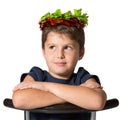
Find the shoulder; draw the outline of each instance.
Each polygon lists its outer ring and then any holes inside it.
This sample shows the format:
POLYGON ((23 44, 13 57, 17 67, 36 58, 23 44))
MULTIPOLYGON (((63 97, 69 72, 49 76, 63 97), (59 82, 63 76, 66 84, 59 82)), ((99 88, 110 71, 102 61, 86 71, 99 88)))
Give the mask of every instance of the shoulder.
POLYGON ((39 73, 37 72, 42 72, 45 71, 40 68, 41 67, 34 66, 30 69, 30 72, 39 73))
POLYGON ((93 78, 97 81, 96 82, 100 83, 99 77, 96 75, 89 73, 88 70, 84 69, 86 68, 80 67, 79 67, 77 73, 76 74, 77 78, 76 76, 76 81, 80 81, 78 82, 83 83, 86 81, 91 78, 93 78))
POLYGON ((26 76, 29 75, 34 78, 35 81, 43 81, 44 77, 44 75, 45 71, 38 67, 37 66, 33 66, 28 73, 23 73, 21 77, 21 81, 23 81, 26 76))

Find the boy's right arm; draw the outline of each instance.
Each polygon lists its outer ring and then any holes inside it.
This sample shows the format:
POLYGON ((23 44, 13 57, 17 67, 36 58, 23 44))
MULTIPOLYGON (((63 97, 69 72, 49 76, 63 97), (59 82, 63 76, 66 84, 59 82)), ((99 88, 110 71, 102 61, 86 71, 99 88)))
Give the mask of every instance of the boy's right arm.
MULTIPOLYGON (((31 88, 27 89, 17 89, 17 87, 15 87, 13 91, 13 93, 12 97, 13 103, 16 108, 27 109, 31 109, 43 107, 55 104, 65 103, 66 102, 62 99, 51 93, 47 91, 44 91, 36 89, 31 88)), ((23 82, 31 82, 31 84, 34 80, 31 76, 27 75, 24 80, 23 82)), ((19 85, 25 85, 21 83, 20 83, 19 85)))

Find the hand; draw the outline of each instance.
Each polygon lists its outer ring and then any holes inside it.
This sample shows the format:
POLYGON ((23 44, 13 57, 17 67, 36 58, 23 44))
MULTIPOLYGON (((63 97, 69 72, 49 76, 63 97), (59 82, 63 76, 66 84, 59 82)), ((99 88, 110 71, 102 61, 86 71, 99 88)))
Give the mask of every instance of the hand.
POLYGON ((81 84, 80 86, 83 86, 94 89, 98 88, 102 89, 103 87, 95 81, 91 80, 90 80, 86 81, 86 82, 81 84))
POLYGON ((30 89, 28 88, 34 89, 32 88, 46 91, 45 87, 45 83, 43 82, 29 81, 24 81, 20 83, 16 86, 15 87, 13 90, 14 91, 25 89, 30 89))
POLYGON ((32 88, 32 87, 34 83, 35 82, 27 81, 28 82, 24 81, 20 83, 14 87, 13 91, 22 90, 23 89, 32 88))

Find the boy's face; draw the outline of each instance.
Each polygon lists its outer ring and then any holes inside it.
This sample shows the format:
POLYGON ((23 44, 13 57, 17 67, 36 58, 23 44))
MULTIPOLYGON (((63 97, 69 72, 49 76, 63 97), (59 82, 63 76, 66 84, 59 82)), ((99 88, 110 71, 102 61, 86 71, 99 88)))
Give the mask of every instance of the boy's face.
POLYGON ((47 39, 45 43, 45 46, 43 50, 43 54, 45 58, 49 71, 49 72, 52 76, 57 78, 66 79, 70 77, 73 72, 76 65, 78 61, 79 60, 83 57, 84 53, 84 49, 82 50, 80 50, 79 45, 76 41, 72 40, 67 36, 69 35, 59 34, 54 32, 50 32, 47 37, 47 39))

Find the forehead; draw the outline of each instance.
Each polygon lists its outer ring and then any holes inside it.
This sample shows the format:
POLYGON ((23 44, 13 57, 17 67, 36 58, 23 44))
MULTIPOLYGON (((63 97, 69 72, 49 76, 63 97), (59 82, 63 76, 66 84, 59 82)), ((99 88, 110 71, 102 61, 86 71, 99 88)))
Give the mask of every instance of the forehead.
POLYGON ((49 33, 48 33, 47 37, 46 42, 59 42, 68 43, 66 42, 73 44, 77 43, 76 42, 75 40, 72 40, 68 34, 63 34, 55 32, 51 32, 49 33))

